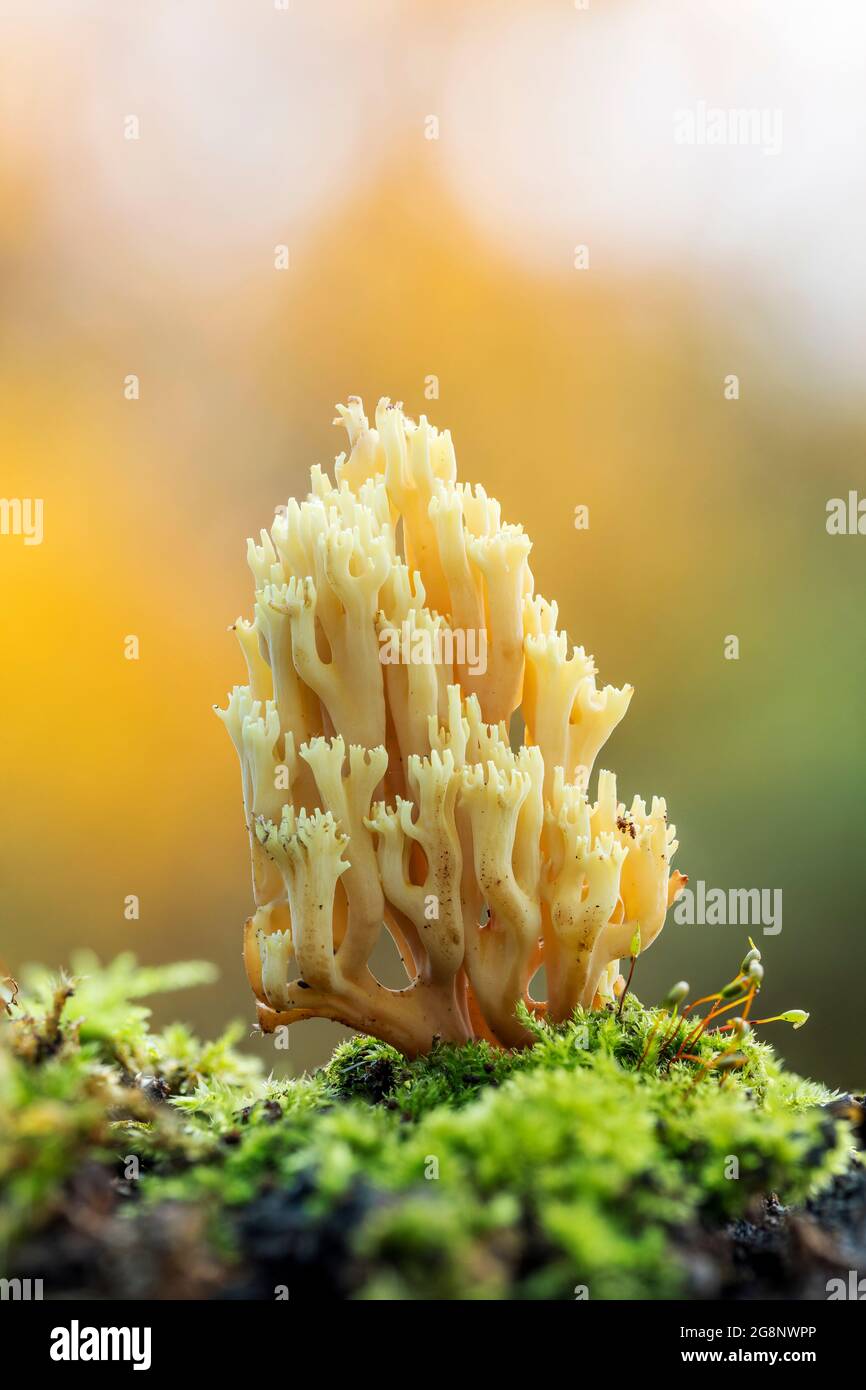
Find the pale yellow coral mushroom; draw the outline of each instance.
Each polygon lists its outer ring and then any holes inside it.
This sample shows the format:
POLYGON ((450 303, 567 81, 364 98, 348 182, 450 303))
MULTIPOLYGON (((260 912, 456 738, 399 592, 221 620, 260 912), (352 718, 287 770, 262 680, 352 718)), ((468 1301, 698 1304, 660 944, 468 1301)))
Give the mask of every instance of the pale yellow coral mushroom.
POLYGON ((314 466, 306 499, 291 499, 247 552, 255 583, 254 621, 235 623, 249 677, 219 712, 238 750, 252 857, 255 907, 244 932, 244 960, 264 1030, 310 1017, 327 1017, 380 1037, 412 1055, 429 1049, 437 1037, 459 1042, 478 1036, 508 1048, 532 1041, 519 1006, 557 1021, 612 1001, 623 986, 618 965, 640 929, 641 951, 652 943, 685 879, 669 867, 677 844, 663 801, 618 803, 614 775, 600 771, 593 805, 587 791, 598 753, 627 710, 632 688, 597 687, 595 661, 559 631, 557 606, 534 593, 529 540, 520 527, 502 523, 500 505, 481 488, 458 483, 451 436, 382 399, 371 428, 360 399, 336 409, 350 446, 336 461, 336 483, 314 466), (394 938, 407 972, 402 988, 386 988, 371 970, 370 957, 383 930, 394 938), (540 966, 545 967, 548 999, 536 1000, 529 988, 540 966))

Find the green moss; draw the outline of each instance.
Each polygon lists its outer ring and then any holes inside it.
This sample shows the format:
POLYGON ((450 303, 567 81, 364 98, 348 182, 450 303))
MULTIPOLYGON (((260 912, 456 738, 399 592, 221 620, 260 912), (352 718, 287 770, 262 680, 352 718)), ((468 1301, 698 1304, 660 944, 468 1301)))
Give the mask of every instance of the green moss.
POLYGON ((236 1051, 237 1031, 204 1045, 179 1025, 151 1035, 141 996, 149 987, 187 985, 201 966, 153 975, 126 957, 104 970, 88 959, 88 981, 73 987, 39 978, 0 1027, 0 1238, 12 1249, 60 1209, 67 1180, 87 1161, 116 1168, 121 1156, 139 1155, 143 1172, 125 1220, 147 1222, 147 1212, 172 1200, 195 1205, 206 1214, 212 1247, 231 1269, 230 1251, 249 1259, 242 1232, 262 1199, 301 1203, 306 1249, 338 1223, 350 1270, 349 1292, 360 1298, 554 1298, 667 1297, 681 1292, 683 1273, 675 1253, 677 1231, 743 1214, 758 1195, 775 1191, 783 1201, 798 1201, 846 1164, 851 1137, 822 1107, 830 1093, 785 1071, 769 1047, 748 1036, 739 1044, 738 1069, 724 1075, 708 1065, 719 1054, 720 1038, 703 1037, 678 1050, 689 1029, 629 996, 621 1013, 581 1014, 556 1029, 531 1021, 537 1042, 524 1052, 502 1053, 482 1043, 439 1047, 411 1063, 381 1042, 359 1037, 338 1047, 327 1067, 310 1079, 274 1080, 236 1051))
POLYGON ((321 1073, 322 1079, 337 1100, 361 1099, 384 1103, 391 1109, 398 1109, 406 1119, 416 1119, 439 1104, 457 1108, 468 1103, 483 1090, 500 1085, 521 1063, 521 1054, 505 1053, 482 1042, 471 1042, 460 1048, 439 1044, 426 1056, 410 1062, 393 1048, 374 1039, 360 1037, 351 1039, 336 1049, 330 1062, 321 1073))
POLYGON ((210 982, 216 973, 208 963, 190 963, 157 968, 140 967, 129 953, 104 966, 89 952, 73 956, 73 973, 57 978, 38 968, 29 971, 7 1017, 0 1016, 0 1270, 10 1244, 49 1222, 63 1205, 65 1183, 87 1162, 115 1166, 131 1152, 156 1166, 190 1161, 219 1147, 219 1130, 214 1124, 183 1128, 180 1115, 165 1103, 205 1091, 209 1118, 224 1120, 217 1103, 229 1096, 235 1109, 244 1088, 261 1086, 261 1069, 256 1060, 239 1055, 233 1048, 241 1030, 230 1030, 215 1042, 202 1043, 180 1024, 156 1035, 149 1033, 150 1008, 138 1002, 145 995, 210 982))

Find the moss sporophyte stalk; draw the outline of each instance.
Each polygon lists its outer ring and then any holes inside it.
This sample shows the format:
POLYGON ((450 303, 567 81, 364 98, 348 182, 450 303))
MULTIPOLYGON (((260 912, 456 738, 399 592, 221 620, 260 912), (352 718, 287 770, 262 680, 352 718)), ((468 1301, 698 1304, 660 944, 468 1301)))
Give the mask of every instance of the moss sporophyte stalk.
POLYGON ((234 688, 222 716, 240 756, 256 905, 244 935, 244 960, 264 1031, 320 1015, 387 1041, 411 1056, 428 1051, 436 1039, 518 1048, 532 1042, 531 1020, 566 1021, 577 1007, 599 1009, 623 994, 620 964, 639 931, 641 951, 651 946, 686 878, 670 868, 677 843, 663 800, 618 802, 615 775, 601 770, 593 803, 587 789, 601 748, 628 708, 633 688, 597 687, 595 661, 558 629, 557 605, 536 594, 529 558, 532 545, 520 526, 503 523, 499 505, 480 487, 459 483, 451 436, 381 400, 373 429, 355 398, 339 414, 350 448, 335 461, 335 483, 314 466, 306 499, 291 499, 247 552, 255 581, 254 618, 235 625, 248 667, 248 684, 234 688), (387 989, 370 970, 370 956, 383 929, 391 934, 407 972, 403 987, 387 989), (544 965, 548 999, 533 999, 529 983, 544 965))

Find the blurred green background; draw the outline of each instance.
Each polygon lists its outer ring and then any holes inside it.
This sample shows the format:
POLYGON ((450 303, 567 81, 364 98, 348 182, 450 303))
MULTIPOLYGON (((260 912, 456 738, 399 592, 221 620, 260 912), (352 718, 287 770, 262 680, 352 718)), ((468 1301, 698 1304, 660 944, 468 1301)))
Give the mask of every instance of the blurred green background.
MULTIPOLYGON (((866 195, 859 173, 866 127, 866 24, 861 6, 755 3, 542 3, 290 3, 59 3, 8 5, 2 97, 0 268, 4 293, 0 495, 44 498, 44 544, 0 535, 0 776, 0 958, 14 973, 30 958, 58 966, 82 943, 106 956, 131 946, 148 962, 201 955, 220 964, 221 984, 159 1006, 211 1033, 233 1016, 255 1019, 238 952, 251 897, 236 757, 210 708, 243 673, 229 623, 252 604, 244 541, 343 446, 331 423, 335 401, 388 395, 453 432, 461 476, 482 483, 531 534, 537 589, 556 600, 571 637, 595 653, 602 680, 636 685, 631 711, 600 760, 617 771, 622 795, 663 793, 680 836, 679 868, 713 887, 782 889, 783 932, 763 939, 766 1014, 797 1006, 813 1014, 807 1029, 770 1031, 792 1065, 848 1088, 866 1082, 858 997, 866 979, 866 847, 863 822, 866 537, 827 535, 826 501, 865 489, 866 195), (679 146, 673 136, 675 112, 703 103, 783 112, 783 145, 679 146), (140 896, 140 921, 124 920, 125 895, 140 896), (139 636, 140 661, 123 659, 126 635, 139 636), (590 530, 574 530, 574 508, 589 505, 590 530), (127 374, 140 377, 140 400, 123 398, 127 374), (723 659, 727 635, 739 636, 740 660, 723 659), (277 245, 289 247, 289 270, 273 268, 277 245), (575 246, 589 247, 589 269, 575 270, 575 246), (727 374, 739 376, 739 400, 725 399, 727 374)), ((746 944, 743 927, 680 926, 672 920, 637 970, 636 992, 651 1000, 683 976, 702 994, 731 977, 746 944)), ((290 1069, 322 1061, 340 1030, 312 1022, 293 1029, 290 1069)), ((283 1066, 266 1039, 249 1045, 283 1066)))

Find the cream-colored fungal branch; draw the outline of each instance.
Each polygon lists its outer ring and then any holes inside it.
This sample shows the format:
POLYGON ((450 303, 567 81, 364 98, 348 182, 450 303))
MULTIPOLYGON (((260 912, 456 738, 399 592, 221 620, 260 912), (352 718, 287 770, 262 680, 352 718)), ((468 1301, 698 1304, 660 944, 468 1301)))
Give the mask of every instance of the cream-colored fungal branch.
POLYGON ((503 523, 499 504, 481 488, 459 483, 451 436, 381 400, 372 429, 358 398, 337 409, 350 446, 336 461, 334 481, 314 466, 306 499, 291 499, 247 552, 256 587, 252 620, 235 623, 249 678, 219 711, 239 755, 256 906, 244 930, 243 959, 264 1031, 309 1017, 326 1017, 375 1035, 413 1055, 428 1050, 436 1038, 460 1042, 479 1036, 506 1048, 532 1041, 525 1014, 566 1020, 576 1007, 603 1008, 623 991, 619 966, 639 931, 642 951, 654 941, 685 878, 670 868, 677 843, 662 801, 618 803, 614 774, 599 771, 594 803, 589 791, 600 750, 629 707, 632 687, 597 686, 595 661, 559 629, 557 605, 534 593, 529 540, 521 527, 503 523), (401 988, 387 988, 377 977, 371 958, 384 931, 395 941, 407 976, 401 988), (546 978, 546 999, 537 998, 536 980, 546 978))

